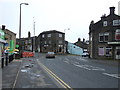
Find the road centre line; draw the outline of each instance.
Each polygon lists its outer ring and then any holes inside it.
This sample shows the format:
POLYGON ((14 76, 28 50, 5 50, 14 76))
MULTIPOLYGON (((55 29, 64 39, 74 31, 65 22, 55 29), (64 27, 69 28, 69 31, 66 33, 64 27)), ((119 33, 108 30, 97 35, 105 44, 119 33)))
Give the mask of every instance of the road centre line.
POLYGON ((114 74, 104 73, 102 74, 109 76, 119 79, 120 79, 119 75, 118 74, 114 74))
MULTIPOLYGON (((67 90, 74 90, 62 80, 57 76, 50 70, 39 61, 38 64, 43 67, 44 70, 50 74, 48 75, 50 75, 63 87, 67 90)), ((38 61, 38 60, 37 59, 37 61, 38 61)))

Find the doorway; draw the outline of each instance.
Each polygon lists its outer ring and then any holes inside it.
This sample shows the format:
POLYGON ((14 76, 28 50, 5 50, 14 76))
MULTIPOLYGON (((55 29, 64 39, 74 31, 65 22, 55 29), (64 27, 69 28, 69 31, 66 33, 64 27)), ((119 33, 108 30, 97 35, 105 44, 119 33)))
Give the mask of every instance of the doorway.
POLYGON ((116 47, 115 52, 115 59, 119 60, 118 59, 120 60, 120 47, 116 47))

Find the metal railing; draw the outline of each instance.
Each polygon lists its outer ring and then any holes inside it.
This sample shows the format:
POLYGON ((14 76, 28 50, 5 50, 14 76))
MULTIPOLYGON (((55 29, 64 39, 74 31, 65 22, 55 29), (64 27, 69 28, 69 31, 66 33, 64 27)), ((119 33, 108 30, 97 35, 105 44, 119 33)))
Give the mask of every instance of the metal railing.
POLYGON ((14 54, 10 55, 8 55, 1 57, 0 58, 0 68, 4 68, 6 66, 11 62, 14 60, 14 54))

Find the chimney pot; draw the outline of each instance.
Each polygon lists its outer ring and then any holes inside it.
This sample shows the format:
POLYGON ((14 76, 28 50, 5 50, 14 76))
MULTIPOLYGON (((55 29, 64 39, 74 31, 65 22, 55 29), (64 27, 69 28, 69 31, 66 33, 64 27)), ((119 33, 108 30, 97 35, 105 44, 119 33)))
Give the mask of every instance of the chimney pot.
POLYGON ((31 36, 30 30, 28 33, 28 38, 32 37, 31 36))
POLYGON ((5 25, 2 25, 2 30, 5 30, 5 25))
POLYGON ((81 38, 78 38, 78 42, 82 41, 81 40, 81 38))
POLYGON ((111 16, 113 13, 114 15, 115 7, 110 7, 110 12, 111 16))

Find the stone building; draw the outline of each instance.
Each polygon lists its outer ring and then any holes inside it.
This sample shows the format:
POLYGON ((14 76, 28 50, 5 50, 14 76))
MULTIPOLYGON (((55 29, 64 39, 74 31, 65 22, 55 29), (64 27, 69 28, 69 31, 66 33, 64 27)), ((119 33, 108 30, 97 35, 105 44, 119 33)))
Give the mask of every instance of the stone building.
POLYGON ((119 59, 120 61, 120 16, 115 14, 115 7, 110 7, 110 14, 108 16, 104 15, 100 18, 102 19, 95 23, 93 22, 95 21, 91 21, 89 28, 89 44, 90 42, 89 46, 90 58, 103 59, 119 59))
POLYGON ((16 33, 15 33, 10 30, 5 28, 5 27, 5 25, 2 25, 2 28, 4 28, 3 30, 4 32, 4 38, 6 42, 4 45, 5 50, 7 48, 11 49, 10 50, 10 51, 8 52, 13 53, 14 50, 16 46, 16 33))
POLYGON ((43 52, 47 52, 52 51, 56 53, 64 53, 64 48, 65 50, 64 44, 65 46, 65 39, 64 41, 65 37, 65 33, 60 32, 55 30, 51 30, 49 31, 45 31, 39 34, 37 40, 38 45, 37 48, 38 46, 38 51, 43 52))
POLYGON ((83 49, 83 52, 88 52, 88 45, 84 38, 83 37, 83 41, 82 42, 80 38, 78 38, 78 41, 74 43, 76 45, 83 49))
POLYGON ((28 33, 28 37, 25 38, 21 38, 16 40, 16 44, 20 45, 19 46, 19 50, 22 51, 20 50, 32 51, 36 51, 37 50, 36 46, 37 48, 36 43, 36 41, 37 37, 35 36, 36 37, 31 37, 31 35, 29 31, 28 33))

